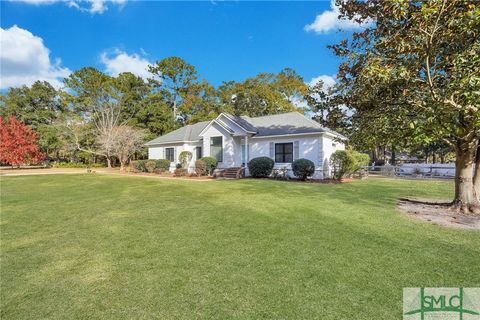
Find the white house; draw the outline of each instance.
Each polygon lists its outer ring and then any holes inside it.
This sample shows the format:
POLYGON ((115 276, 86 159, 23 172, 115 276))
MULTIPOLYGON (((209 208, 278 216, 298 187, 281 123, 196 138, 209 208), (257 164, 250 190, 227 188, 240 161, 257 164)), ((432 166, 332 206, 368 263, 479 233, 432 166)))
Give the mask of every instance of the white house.
POLYGON ((304 158, 311 160, 316 165, 316 172, 314 178, 321 179, 330 175, 329 158, 337 150, 344 150, 345 137, 333 131, 323 127, 314 121, 297 112, 258 117, 236 116, 225 113, 220 114, 216 119, 185 126, 146 143, 149 159, 167 159, 171 161, 171 171, 179 161, 179 154, 183 151, 192 151, 193 157, 189 165, 189 170, 193 171, 195 161, 204 156, 212 156, 218 160, 218 168, 222 169, 242 166, 247 164, 249 160, 257 157, 266 156, 272 158, 275 162, 275 169, 286 168, 291 170, 291 164, 295 159, 304 158))

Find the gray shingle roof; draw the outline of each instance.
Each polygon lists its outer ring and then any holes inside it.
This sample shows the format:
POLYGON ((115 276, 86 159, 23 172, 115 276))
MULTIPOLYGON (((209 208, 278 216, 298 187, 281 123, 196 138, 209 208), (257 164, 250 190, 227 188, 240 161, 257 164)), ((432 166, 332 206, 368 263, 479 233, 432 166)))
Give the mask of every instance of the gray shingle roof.
MULTIPOLYGON (((226 113, 226 116, 232 119, 248 131, 256 132, 255 136, 268 136, 281 135, 324 132, 333 134, 341 138, 346 138, 341 135, 327 128, 322 127, 321 125, 297 112, 290 112, 281 114, 258 117, 234 116, 226 113)), ((199 123, 192 125, 188 125, 167 134, 159 137, 147 143, 146 145, 152 145, 166 143, 186 141, 195 141, 200 139, 199 133, 208 125, 209 121, 199 123)))
POLYGON ((250 132, 257 132, 257 128, 254 127, 249 120, 251 118, 242 116, 237 116, 226 113, 223 113, 226 115, 246 130, 250 132))
POLYGON ((210 121, 205 121, 201 122, 191 125, 187 125, 157 138, 146 143, 146 145, 153 145, 158 144, 178 142, 191 141, 196 141, 200 139, 199 133, 207 126, 210 121))
POLYGON ((244 117, 244 119, 251 123, 257 130, 256 136, 263 136, 282 135, 306 133, 325 132, 326 130, 316 122, 307 118, 298 112, 290 112, 281 114, 258 117, 252 118, 244 117))

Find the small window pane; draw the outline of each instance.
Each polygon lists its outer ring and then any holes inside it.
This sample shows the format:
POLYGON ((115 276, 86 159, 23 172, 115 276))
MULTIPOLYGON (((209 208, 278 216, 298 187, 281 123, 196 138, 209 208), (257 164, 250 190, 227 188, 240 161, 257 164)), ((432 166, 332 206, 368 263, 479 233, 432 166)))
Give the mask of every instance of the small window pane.
POLYGON ((174 162, 174 148, 166 148, 165 151, 165 155, 166 159, 172 162, 174 162))
POLYGON ((219 163, 223 161, 223 140, 221 136, 219 137, 211 137, 210 140, 210 156, 215 157, 219 163))
POLYGON ((293 144, 291 143, 286 143, 288 144, 284 144, 284 152, 287 153, 293 153, 293 144))
POLYGON ((284 163, 288 163, 293 162, 293 143, 278 143, 276 144, 275 145, 275 162, 284 163))
POLYGON ((202 147, 196 147, 196 158, 197 160, 201 158, 202 158, 202 147))

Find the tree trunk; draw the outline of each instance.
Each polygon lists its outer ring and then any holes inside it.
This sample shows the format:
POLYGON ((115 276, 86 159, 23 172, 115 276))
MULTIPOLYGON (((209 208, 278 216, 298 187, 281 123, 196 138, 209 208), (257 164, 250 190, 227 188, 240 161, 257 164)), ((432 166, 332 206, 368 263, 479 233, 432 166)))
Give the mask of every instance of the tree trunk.
POLYGON ((177 102, 176 100, 177 96, 175 93, 173 100, 173 112, 174 122, 178 121, 177 120, 177 102))
POLYGON ((373 148, 371 152, 372 152, 372 160, 373 162, 377 162, 378 158, 377 147, 376 147, 374 148, 373 148))
POLYGON ((478 142, 478 141, 466 141, 459 140, 456 145, 455 149, 456 153, 456 162, 455 185, 455 197, 452 205, 460 212, 467 213, 476 213, 480 212, 480 202, 475 191, 473 181, 473 168, 478 142))
POLYGON ((123 171, 121 172, 125 171, 125 161, 120 160, 120 171, 123 171))
POLYGON ((480 201, 480 140, 478 143, 476 154, 475 168, 473 181, 476 194, 478 200, 480 201))
POLYGON ((108 168, 112 168, 111 158, 107 156, 106 158, 107 162, 107 166, 108 168))
POLYGON ((396 154, 395 147, 393 144, 391 147, 391 164, 394 165, 396 164, 396 154))

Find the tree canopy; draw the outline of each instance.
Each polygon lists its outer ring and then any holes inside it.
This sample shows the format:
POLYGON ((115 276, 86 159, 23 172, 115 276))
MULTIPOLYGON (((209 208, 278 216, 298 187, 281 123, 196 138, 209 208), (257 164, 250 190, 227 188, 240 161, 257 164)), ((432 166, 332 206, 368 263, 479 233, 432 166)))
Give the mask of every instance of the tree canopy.
POLYGON ((336 2, 340 9, 340 17, 371 24, 365 29, 355 33, 351 39, 346 39, 331 48, 344 60, 338 71, 339 83, 335 89, 337 112, 346 106, 349 110, 352 136, 361 135, 367 143, 418 143, 430 144, 441 140, 452 146, 456 153, 456 193, 454 203, 461 211, 478 211, 480 190, 476 191, 472 181, 480 178, 472 175, 474 161, 480 166, 477 150, 480 133, 480 10, 479 2, 458 0, 402 1, 367 1, 349 0, 336 2))

